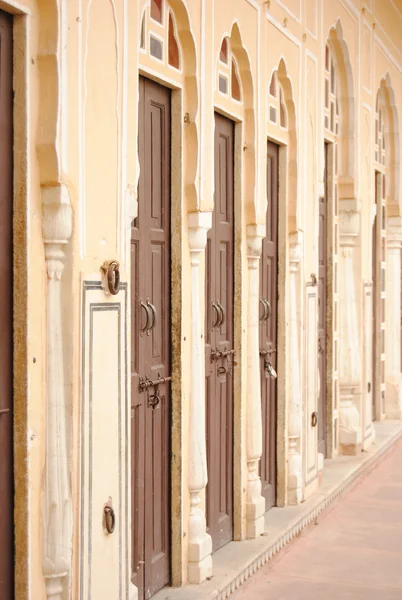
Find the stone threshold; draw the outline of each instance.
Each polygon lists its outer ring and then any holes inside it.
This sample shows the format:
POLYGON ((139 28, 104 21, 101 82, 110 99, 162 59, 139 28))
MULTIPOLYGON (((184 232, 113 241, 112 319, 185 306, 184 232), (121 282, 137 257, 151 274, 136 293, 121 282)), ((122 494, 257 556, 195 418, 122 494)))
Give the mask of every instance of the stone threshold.
POLYGON ((363 451, 357 456, 341 456, 334 459, 325 460, 319 489, 300 505, 270 509, 265 515, 265 533, 257 539, 238 542, 232 542, 213 554, 213 578, 199 585, 186 585, 180 588, 166 587, 154 596, 154 600, 224 600, 237 590, 247 579, 268 561, 310 524, 333 502, 376 464, 402 436, 402 422, 389 420, 374 424, 376 438, 368 450, 363 451))

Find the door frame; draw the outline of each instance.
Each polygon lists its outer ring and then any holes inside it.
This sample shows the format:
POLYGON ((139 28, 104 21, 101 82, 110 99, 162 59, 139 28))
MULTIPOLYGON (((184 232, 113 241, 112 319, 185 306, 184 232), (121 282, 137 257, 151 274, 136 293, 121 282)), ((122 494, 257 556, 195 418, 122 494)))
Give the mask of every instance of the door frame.
MULTIPOLYGON (((13 2, 5 0, 2 5, 2 10, 13 16, 13 82, 14 94, 13 117, 13 180, 13 246, 18 248, 18 252, 13 253, 13 317, 15 325, 13 335, 13 436, 14 506, 15 575, 14 586, 15 600, 25 600, 29 587, 29 523, 28 519, 29 505, 28 420, 28 278, 28 212, 32 202, 29 175, 29 125, 28 121, 30 72, 27 58, 30 54, 29 45, 29 11, 19 4, 17 9, 13 2)), ((37 361, 32 357, 31 364, 37 361)))

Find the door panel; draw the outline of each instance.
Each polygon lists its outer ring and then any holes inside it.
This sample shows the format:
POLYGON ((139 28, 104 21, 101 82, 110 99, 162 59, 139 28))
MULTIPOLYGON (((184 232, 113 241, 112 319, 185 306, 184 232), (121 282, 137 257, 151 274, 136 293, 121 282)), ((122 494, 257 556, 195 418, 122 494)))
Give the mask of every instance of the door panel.
POLYGON ((279 147, 275 144, 268 142, 267 149, 267 196, 266 235, 262 244, 262 253, 260 265, 260 359, 263 442, 260 470, 262 493, 266 501, 266 511, 276 504, 276 435, 277 413, 277 380, 271 376, 268 370, 269 364, 277 372, 277 329, 278 269, 278 169, 279 147))
POLYGON ((318 272, 318 363, 320 387, 318 405, 318 452, 326 456, 326 382, 327 360, 326 346, 327 330, 327 240, 328 217, 327 215, 328 197, 328 187, 329 183, 328 178, 329 159, 328 144, 325 144, 325 169, 324 178, 325 196, 319 198, 319 242, 318 247, 319 255, 318 259, 319 263, 318 272))
POLYGON ((215 205, 212 228, 209 232, 206 253, 206 345, 205 349, 206 371, 206 412, 208 479, 206 502, 207 524, 212 538, 214 551, 233 539, 233 391, 232 368, 233 355, 219 357, 216 353, 226 352, 234 348, 233 325, 234 272, 233 268, 234 246, 234 194, 233 173, 234 157, 233 153, 234 135, 233 122, 216 114, 215 119, 215 205))
POLYGON ((171 323, 170 218, 171 211, 170 198, 170 91, 144 78, 140 78, 139 127, 139 150, 140 168, 138 217, 133 221, 131 240, 132 314, 132 539, 133 549, 132 580, 139 590, 139 598, 148 598, 170 581, 170 414, 171 410, 170 389, 170 379, 155 386, 151 382, 171 377, 171 323))
POLYGON ((12 83, 13 62, 12 57, 12 17, 0 11, 0 179, 0 280, 8 284, 3 286, 0 301, 0 326, 1 330, 0 351, 0 501, 1 510, 0 531, 0 598, 12 599, 14 595, 13 589, 14 569, 13 544, 13 411, 12 351, 13 345, 12 325, 13 311, 12 307, 13 273, 12 246, 13 175, 13 138, 12 83))

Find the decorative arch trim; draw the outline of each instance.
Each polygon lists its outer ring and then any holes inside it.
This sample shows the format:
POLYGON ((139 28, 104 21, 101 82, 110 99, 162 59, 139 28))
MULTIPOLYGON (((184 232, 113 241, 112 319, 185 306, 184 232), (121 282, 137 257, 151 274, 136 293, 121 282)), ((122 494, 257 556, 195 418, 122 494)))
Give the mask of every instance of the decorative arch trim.
POLYGON ((339 18, 330 30, 327 42, 336 62, 337 70, 340 111, 340 133, 339 137, 340 153, 339 175, 338 178, 339 200, 355 198, 355 116, 354 83, 352 67, 348 47, 344 37, 342 25, 339 18))
POLYGON ((392 216, 401 216, 400 203, 400 152, 399 123, 398 110, 390 75, 388 71, 382 78, 378 87, 377 96, 381 107, 384 111, 385 115, 385 132, 387 152, 386 155, 387 181, 386 194, 387 204, 392 213, 392 216))

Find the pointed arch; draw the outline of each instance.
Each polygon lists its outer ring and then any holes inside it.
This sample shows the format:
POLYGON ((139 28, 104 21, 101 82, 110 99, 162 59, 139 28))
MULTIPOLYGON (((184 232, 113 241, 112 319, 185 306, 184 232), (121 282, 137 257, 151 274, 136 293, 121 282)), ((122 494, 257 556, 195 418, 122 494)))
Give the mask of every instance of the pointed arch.
POLYGON ((197 64, 196 48, 187 9, 183 0, 170 0, 169 5, 174 17, 176 28, 175 32, 178 39, 181 56, 181 67, 184 75, 183 98, 183 112, 186 116, 186 122, 184 128, 184 134, 185 150, 183 154, 183 181, 184 191, 189 211, 198 209, 200 200, 198 196, 198 185, 197 181, 199 166, 198 139, 198 131, 197 120, 199 104, 198 99, 197 64))
POLYGON ((385 122, 386 168, 387 173, 386 180, 386 199, 388 208, 391 208, 393 216, 400 216, 400 204, 399 200, 400 190, 400 179, 399 124, 398 112, 393 89, 389 72, 387 72, 380 82, 377 93, 376 103, 383 113, 385 118, 385 122))
POLYGON ((339 18, 336 23, 330 30, 327 43, 336 63, 336 73, 339 104, 340 120, 339 142, 340 152, 338 183, 339 199, 355 198, 355 117, 354 84, 352 67, 348 47, 344 38, 342 25, 339 18))
POLYGON ((249 57, 247 52, 243 44, 240 29, 236 20, 232 26, 231 33, 229 38, 232 51, 237 65, 241 88, 244 119, 244 154, 243 179, 244 183, 243 188, 248 223, 257 223, 257 213, 255 193, 256 179, 256 133, 254 103, 254 88, 249 57))
POLYGON ((286 107, 287 115, 288 145, 288 168, 287 209, 287 215, 289 226, 289 231, 296 231, 297 227, 297 205, 298 201, 297 184, 298 179, 297 174, 297 133, 296 112, 291 81, 289 77, 284 59, 282 58, 279 63, 277 73, 277 77, 283 91, 284 101, 286 107))

